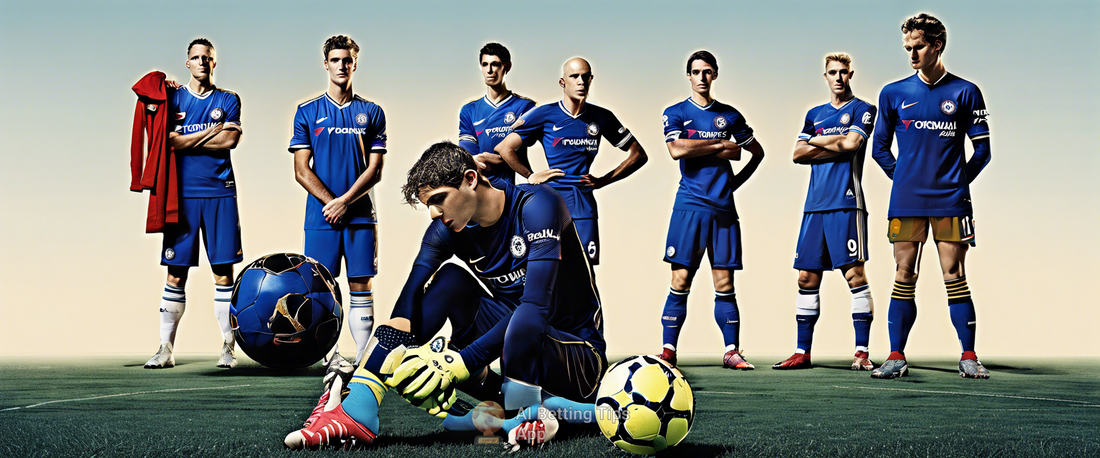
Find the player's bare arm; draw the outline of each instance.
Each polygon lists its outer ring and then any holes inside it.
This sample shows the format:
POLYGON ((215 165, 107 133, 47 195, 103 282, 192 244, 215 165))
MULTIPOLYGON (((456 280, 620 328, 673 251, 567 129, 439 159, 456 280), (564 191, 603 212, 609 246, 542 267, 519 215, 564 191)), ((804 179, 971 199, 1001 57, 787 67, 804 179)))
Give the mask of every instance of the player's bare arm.
POLYGON ((216 136, 220 134, 225 127, 224 123, 219 122, 212 125, 204 130, 187 134, 182 134, 175 132, 169 133, 169 145, 176 150, 183 150, 196 148, 206 144, 216 136))
MULTIPOLYGON (((517 150, 523 146, 523 141, 519 134, 515 133, 510 133, 507 137, 498 144, 493 150, 500 155, 504 162, 517 173, 527 178, 529 183, 534 184, 539 184, 565 175, 561 169, 549 169, 534 173, 519 154, 517 150)), ((514 129, 522 125, 522 121, 518 121, 513 127, 514 129)))
POLYGON ((327 221, 339 221, 346 212, 349 205, 350 205, 366 194, 380 181, 384 162, 384 154, 377 152, 369 155, 368 164, 366 169, 356 180, 346 193, 327 202, 323 208, 322 211, 327 221))
POLYGON ((736 174, 731 182, 732 188, 735 191, 748 180, 758 167, 764 157, 764 150, 758 141, 753 141, 744 147, 751 155, 748 163, 736 174))
POLYGON ((808 164, 826 160, 830 160, 857 151, 863 144, 865 140, 863 136, 856 132, 850 132, 845 135, 824 135, 812 137, 809 141, 799 140, 796 144, 793 161, 799 164, 808 164))
MULTIPOLYGON (((325 204, 335 198, 333 194, 323 183, 315 173, 310 166, 310 161, 313 153, 311 149, 299 149, 294 152, 294 161, 295 179, 307 192, 325 204)), ((331 223, 335 221, 328 221, 331 223)))
POLYGON ((208 150, 227 150, 236 148, 238 145, 243 132, 240 126, 234 123, 224 123, 222 130, 204 143, 197 145, 198 148, 208 150))
POLYGON ((628 156, 620 165, 610 172, 602 177, 598 177, 588 174, 581 178, 581 181, 587 183, 595 189, 599 189, 603 187, 626 177, 642 167, 648 160, 648 156, 638 141, 633 140, 628 150, 628 156))
POLYGON ((740 160, 741 147, 734 142, 722 139, 678 139, 671 142, 666 142, 666 145, 672 158, 676 160, 709 155, 714 154, 724 159, 735 160, 740 160))

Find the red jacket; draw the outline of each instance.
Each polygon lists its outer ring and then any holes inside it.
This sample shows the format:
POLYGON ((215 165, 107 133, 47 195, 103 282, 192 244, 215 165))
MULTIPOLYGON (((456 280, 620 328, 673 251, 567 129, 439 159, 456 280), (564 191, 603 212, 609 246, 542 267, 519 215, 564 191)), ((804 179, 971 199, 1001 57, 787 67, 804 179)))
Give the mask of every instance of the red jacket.
POLYGON ((144 76, 132 87, 138 98, 135 110, 131 147, 131 191, 140 192, 145 189, 150 189, 150 193, 146 227, 146 233, 164 232, 165 224, 179 222, 179 175, 173 149, 168 144, 168 93, 164 73, 155 71, 144 76))

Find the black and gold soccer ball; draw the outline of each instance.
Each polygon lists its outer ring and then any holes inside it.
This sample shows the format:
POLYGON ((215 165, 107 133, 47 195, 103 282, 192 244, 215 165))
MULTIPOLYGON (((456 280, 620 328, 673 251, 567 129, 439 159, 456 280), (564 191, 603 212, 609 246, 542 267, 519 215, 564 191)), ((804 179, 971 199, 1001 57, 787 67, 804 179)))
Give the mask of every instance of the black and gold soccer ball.
POLYGON ((603 434, 619 448, 632 453, 650 455, 678 444, 689 432, 693 421, 695 401, 687 380, 679 370, 653 355, 638 355, 624 359, 609 367, 598 387, 596 404, 597 422, 603 434))

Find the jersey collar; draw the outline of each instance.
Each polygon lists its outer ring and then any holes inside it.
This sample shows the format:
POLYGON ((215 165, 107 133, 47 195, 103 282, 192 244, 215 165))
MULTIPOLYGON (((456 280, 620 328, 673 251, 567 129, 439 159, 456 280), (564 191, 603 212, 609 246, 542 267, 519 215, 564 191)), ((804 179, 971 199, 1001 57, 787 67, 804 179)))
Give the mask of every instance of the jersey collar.
POLYGON ((326 91, 324 95, 327 100, 332 104, 339 109, 345 108, 351 105, 351 103, 358 97, 353 94, 353 97, 346 103, 342 105, 338 104, 326 91))
POLYGON ((915 74, 918 79, 922 82, 931 87, 933 87, 937 85, 945 79, 949 74, 946 70, 943 75, 937 81, 930 83, 923 78, 923 77, 918 70, 915 74))
POLYGON ((483 97, 484 102, 495 109, 500 107, 509 101, 514 97, 514 92, 510 92, 507 97, 506 97, 499 102, 495 104, 489 99, 487 95, 483 97))
POLYGON ((184 85, 187 91, 194 97, 200 99, 205 99, 215 92, 217 86, 211 86, 210 90, 202 94, 197 93, 191 89, 189 85, 184 85))
POLYGON ((691 97, 690 97, 686 100, 688 101, 693 105, 698 108, 705 111, 707 110, 714 105, 717 101, 716 99, 711 101, 711 103, 706 106, 702 106, 695 102, 693 98, 691 97))
POLYGON ((587 109, 589 104, 586 102, 584 106, 580 112, 575 116, 567 110, 564 106, 563 101, 559 100, 558 105, 561 111, 568 116, 573 119, 577 119, 578 118, 585 113, 587 109))

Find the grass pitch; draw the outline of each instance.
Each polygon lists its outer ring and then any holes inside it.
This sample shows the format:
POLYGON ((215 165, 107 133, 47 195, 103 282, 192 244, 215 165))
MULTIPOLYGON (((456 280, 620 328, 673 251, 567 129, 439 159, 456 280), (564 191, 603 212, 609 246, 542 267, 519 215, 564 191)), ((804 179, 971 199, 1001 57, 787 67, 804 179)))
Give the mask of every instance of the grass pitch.
MULTIPOLYGON (((1096 456, 1100 455, 1100 362, 1095 359, 1025 360, 989 360, 987 366, 993 375, 990 380, 963 380, 957 374, 956 361, 911 359, 911 376, 891 381, 871 380, 867 372, 849 372, 847 359, 821 359, 813 370, 773 371, 767 366, 783 357, 751 357, 758 370, 740 373, 705 364, 682 366, 696 396, 696 420, 685 442, 659 456, 1096 456)), ((273 371, 243 358, 241 366, 229 371, 214 368, 216 357, 181 357, 173 370, 144 370, 142 356, 84 358, 76 360, 7 357, 0 361, 0 456, 347 456, 339 450, 288 452, 281 445, 284 435, 300 426, 319 396, 321 366, 298 371, 273 371)), ((473 435, 443 432, 437 421, 391 394, 381 408, 381 436, 368 448, 350 452, 356 456, 490 457, 502 454, 499 446, 473 445, 473 435)), ((556 440, 541 449, 524 452, 524 456, 625 456, 594 428, 568 427, 556 440)))

